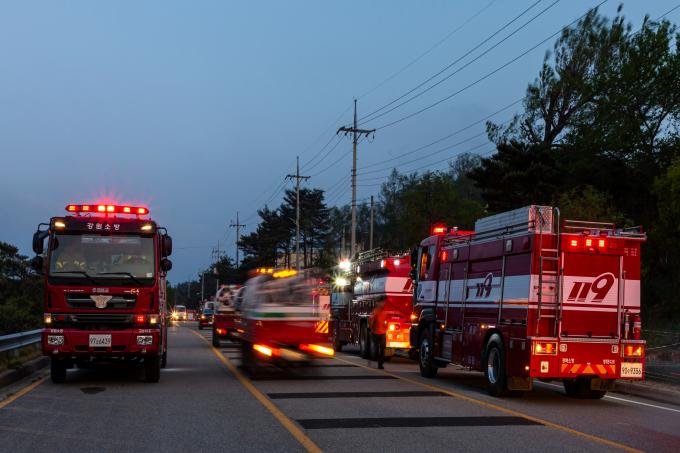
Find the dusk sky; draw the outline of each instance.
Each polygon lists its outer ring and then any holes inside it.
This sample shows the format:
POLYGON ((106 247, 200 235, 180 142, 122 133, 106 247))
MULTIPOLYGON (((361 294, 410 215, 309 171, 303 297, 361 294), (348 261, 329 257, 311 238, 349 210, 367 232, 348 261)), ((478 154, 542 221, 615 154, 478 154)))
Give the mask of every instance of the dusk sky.
MULTIPOLYGON (((352 99, 358 97, 359 118, 401 96, 472 49, 532 5, 524 15, 424 88, 458 69, 538 15, 536 19, 487 54, 425 94, 362 127, 378 129, 373 140, 359 144, 359 200, 378 193, 381 180, 395 164, 400 171, 446 168, 442 160, 470 150, 487 155, 494 149, 482 134, 482 122, 439 143, 400 159, 393 158, 455 132, 521 98, 527 86, 537 75, 546 51, 553 47, 554 38, 470 88, 464 88, 552 35, 601 1, 545 0, 415 1, 161 1, 1 2, 0 14, 0 151, 2 166, 0 181, 0 240, 18 246, 23 254, 31 256, 31 237, 38 223, 64 213, 65 204, 109 200, 148 206, 154 219, 167 228, 174 240, 174 268, 168 278, 174 283, 188 279, 211 262, 211 250, 219 243, 230 256, 234 255, 235 231, 227 227, 238 210, 246 232, 257 226, 256 208, 279 205, 285 175, 294 171, 296 155, 300 155, 303 174, 313 176, 305 185, 330 190, 326 201, 335 206, 350 202, 351 139, 334 137, 338 127, 350 123, 352 99), (428 110, 396 124, 391 123, 461 90, 458 94, 428 110)), ((646 13, 654 19, 674 7, 678 0, 625 1, 623 13, 637 28, 646 13)), ((599 10, 612 18, 620 2, 608 1, 599 10)), ((522 106, 518 104, 492 118, 505 122, 522 106)), ((680 21, 680 9, 666 16, 672 22, 680 21)))

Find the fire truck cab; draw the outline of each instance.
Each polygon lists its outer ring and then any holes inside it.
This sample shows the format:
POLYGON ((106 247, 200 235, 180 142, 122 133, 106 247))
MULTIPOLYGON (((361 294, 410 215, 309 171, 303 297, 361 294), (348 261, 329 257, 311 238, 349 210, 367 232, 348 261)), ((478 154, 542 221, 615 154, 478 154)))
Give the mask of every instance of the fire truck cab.
POLYGON ((58 383, 66 380, 66 370, 76 365, 83 366, 99 361, 138 361, 144 364, 146 381, 157 382, 160 377, 160 369, 167 363, 167 335, 166 274, 171 268, 172 241, 166 230, 147 217, 148 208, 105 204, 69 205, 65 208, 69 215, 50 218, 50 222, 40 224, 33 238, 33 249, 37 256, 33 260, 33 267, 44 275, 44 328, 42 338, 43 354, 51 358, 51 381, 58 383))
POLYGON ((639 228, 624 229, 605 223, 568 220, 561 222, 558 208, 544 206, 530 206, 477 220, 474 232, 462 232, 441 228, 422 241, 412 259, 416 283, 414 295, 414 314, 417 323, 411 331, 411 341, 418 345, 418 361, 422 376, 435 377, 438 369, 452 363, 485 372, 489 393, 497 396, 531 389, 535 377, 543 380, 562 379, 567 395, 583 398, 601 398, 617 379, 643 380, 646 344, 640 337, 640 248, 646 237, 639 228))

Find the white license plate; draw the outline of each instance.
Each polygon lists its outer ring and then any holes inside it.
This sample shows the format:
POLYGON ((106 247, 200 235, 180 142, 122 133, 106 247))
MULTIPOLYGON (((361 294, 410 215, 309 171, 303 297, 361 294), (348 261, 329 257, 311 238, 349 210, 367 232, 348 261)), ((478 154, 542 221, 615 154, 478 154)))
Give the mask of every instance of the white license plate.
POLYGON ((642 363, 630 363, 622 362, 621 365, 621 372, 620 374, 621 378, 643 378, 643 372, 642 363))
POLYGON ((111 334, 89 334, 89 347, 110 347, 112 342, 111 334))

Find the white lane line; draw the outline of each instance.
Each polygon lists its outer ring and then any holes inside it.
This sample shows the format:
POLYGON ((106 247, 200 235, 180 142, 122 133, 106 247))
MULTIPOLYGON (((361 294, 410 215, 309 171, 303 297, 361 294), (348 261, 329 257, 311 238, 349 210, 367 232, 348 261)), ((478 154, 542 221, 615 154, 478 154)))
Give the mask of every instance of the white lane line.
MULTIPOLYGON (((615 397, 610 395, 605 395, 604 398, 606 399, 610 399, 640 405, 655 408, 669 411, 673 412, 680 413, 680 410, 666 407, 647 403, 631 400, 619 397, 615 397)), ((541 382, 535 384, 546 386, 554 387, 562 389, 563 387, 559 385, 555 384, 541 382)))

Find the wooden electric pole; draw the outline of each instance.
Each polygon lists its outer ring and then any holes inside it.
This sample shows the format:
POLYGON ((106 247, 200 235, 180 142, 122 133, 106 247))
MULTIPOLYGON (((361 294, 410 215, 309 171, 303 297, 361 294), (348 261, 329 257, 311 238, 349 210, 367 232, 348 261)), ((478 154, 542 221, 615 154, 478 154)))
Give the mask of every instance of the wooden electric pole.
POLYGON ((359 129, 357 126, 357 101, 355 98, 354 103, 354 108, 353 127, 340 127, 337 132, 353 133, 353 164, 351 176, 352 191, 351 214, 351 220, 352 224, 351 229, 351 240, 350 259, 353 259, 356 252, 356 180, 357 172, 356 168, 357 160, 357 149, 358 139, 362 134, 366 136, 372 133, 375 133, 375 129, 359 129))
POLYGON ((232 221, 228 227, 232 227, 236 228, 236 237, 235 241, 236 249, 236 262, 235 266, 238 270, 239 264, 239 249, 238 244, 240 237, 240 229, 246 226, 245 224, 240 224, 239 221, 239 213, 237 210, 236 217, 236 224, 232 221))
POLYGON ((299 166, 299 156, 296 156, 296 175, 287 174, 286 179, 296 179, 296 268, 299 272, 300 268, 300 258, 299 260, 300 252, 300 181, 310 179, 310 176, 301 176, 299 166))

